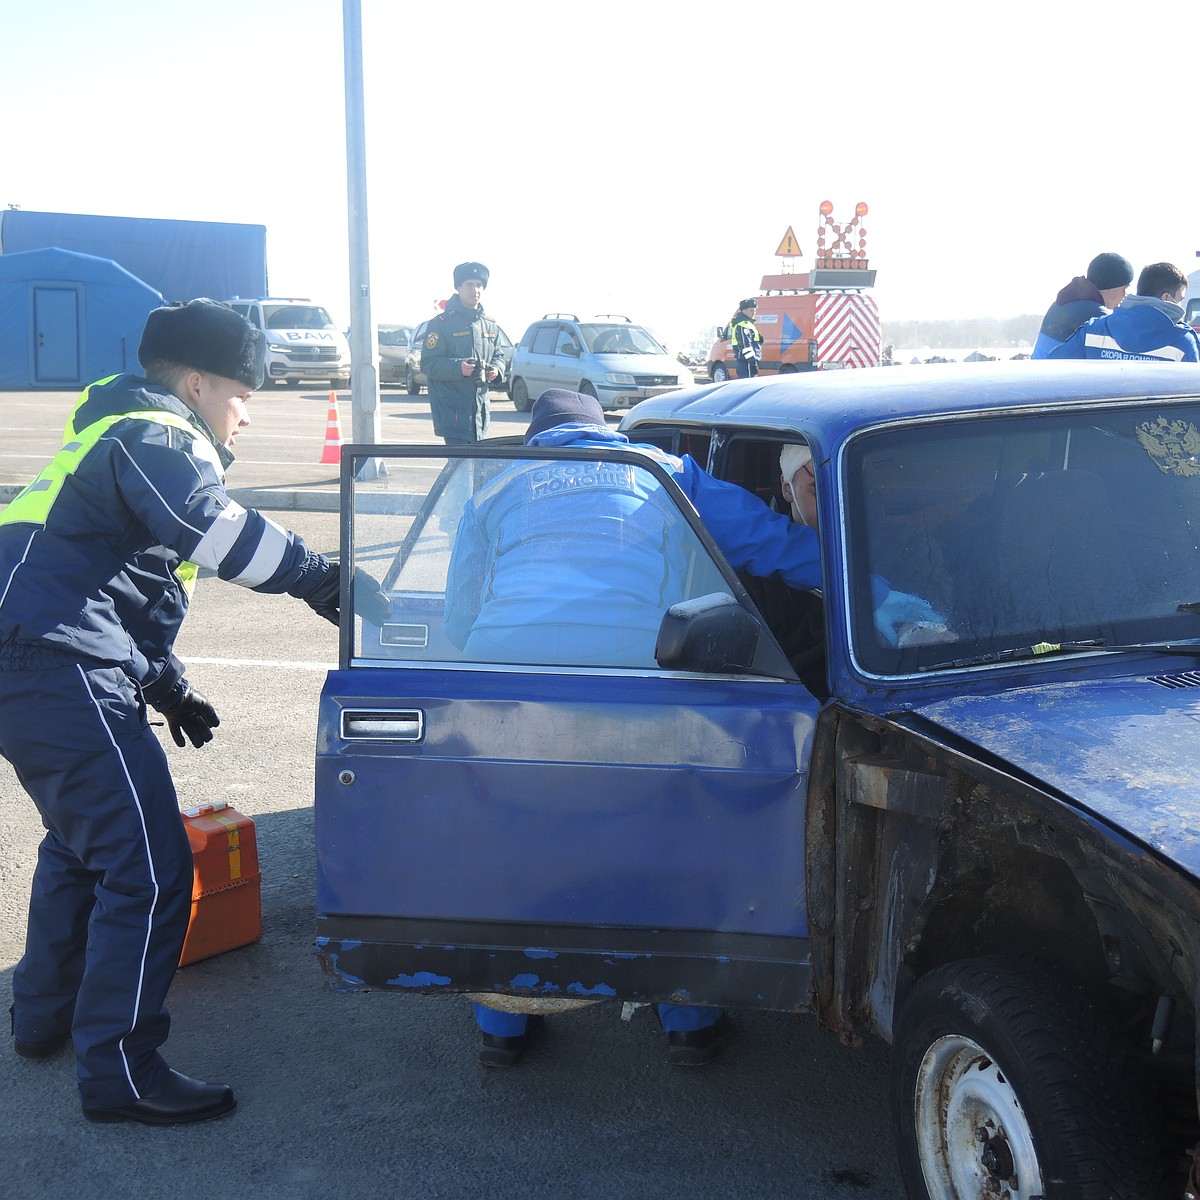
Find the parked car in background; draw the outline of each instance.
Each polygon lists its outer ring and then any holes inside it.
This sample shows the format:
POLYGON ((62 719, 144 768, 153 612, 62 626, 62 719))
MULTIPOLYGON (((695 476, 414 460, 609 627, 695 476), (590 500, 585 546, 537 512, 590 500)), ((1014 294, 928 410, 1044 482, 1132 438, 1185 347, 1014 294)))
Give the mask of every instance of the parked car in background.
POLYGON ((246 299, 238 298, 225 302, 264 333, 266 348, 264 387, 279 381, 289 386, 299 385, 303 380, 327 382, 333 388, 348 386, 350 380, 351 356, 349 344, 344 333, 335 325, 326 308, 304 298, 276 298, 246 299))
POLYGON ((620 409, 672 389, 693 385, 692 371, 680 364, 648 330, 617 314, 604 314, 584 322, 573 314, 550 313, 528 327, 514 351, 510 394, 518 411, 528 411, 539 394, 547 388, 561 388, 594 396, 605 410, 620 409))
POLYGON ((344 449, 341 479, 343 594, 340 667, 328 674, 319 709, 315 780, 317 952, 325 972, 346 990, 670 1001, 813 1014, 849 1048, 872 1034, 891 1044, 891 1092, 904 1184, 912 1200, 1182 1199, 1200 1132, 1196 1098, 1200 979, 1200 370, 1152 363, 1026 362, 801 373, 680 389, 638 405, 620 425, 631 438, 695 460, 782 511, 780 448, 804 444, 823 581, 818 592, 735 573, 658 457, 636 449, 537 449, 495 440, 467 447, 371 445, 344 449), (607 553, 564 519, 557 544, 538 546, 549 571, 560 562, 590 620, 539 629, 521 646, 469 636, 481 599, 476 512, 512 485, 539 504, 601 475, 600 462, 661 512, 658 634, 633 618, 647 598, 626 596, 628 541, 609 532, 607 553), (355 571, 369 572, 391 606, 379 626, 354 616, 355 571), (381 456, 393 461, 382 485, 359 467, 381 456))
MULTIPOLYGON (((427 379, 420 367, 421 353, 428 325, 427 321, 417 326, 413 333, 405 363, 405 383, 408 394, 417 395, 427 384, 427 379)), ((492 385, 492 390, 508 393, 510 380, 509 376, 514 348, 512 341, 502 328, 498 326, 497 357, 504 366, 504 379, 492 385)))
POLYGON ((406 383, 407 359, 415 327, 408 325, 394 325, 382 324, 377 327, 379 362, 379 383, 406 383))

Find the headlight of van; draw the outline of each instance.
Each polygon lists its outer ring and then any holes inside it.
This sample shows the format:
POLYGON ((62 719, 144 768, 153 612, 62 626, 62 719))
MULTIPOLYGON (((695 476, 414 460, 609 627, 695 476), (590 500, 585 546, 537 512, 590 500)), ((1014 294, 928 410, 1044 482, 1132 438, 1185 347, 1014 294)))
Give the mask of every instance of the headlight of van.
POLYGON ((604 379, 607 383, 619 386, 633 386, 635 381, 631 374, 623 373, 607 372, 604 379))

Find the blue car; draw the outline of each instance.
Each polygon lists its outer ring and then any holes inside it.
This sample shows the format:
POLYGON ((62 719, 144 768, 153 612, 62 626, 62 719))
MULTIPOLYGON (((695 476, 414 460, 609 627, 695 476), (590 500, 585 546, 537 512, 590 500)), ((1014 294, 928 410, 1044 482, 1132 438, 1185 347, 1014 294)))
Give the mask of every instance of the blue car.
POLYGON ((1022 362, 806 373, 680 389, 637 405, 620 425, 631 440, 691 458, 785 513, 780 450, 799 444, 811 455, 823 585, 810 593, 733 571, 659 457, 636 449, 548 450, 490 441, 469 447, 345 446, 342 468, 343 573, 366 572, 386 593, 391 614, 377 625, 344 612, 340 663, 322 693, 316 762, 317 948, 324 969, 339 988, 701 1004, 813 1014, 849 1047, 869 1034, 891 1043, 892 1098, 904 1181, 911 1197, 1182 1197, 1200 1129, 1196 1108, 1200 920, 1200 368, 1152 364, 1022 362), (669 583, 657 633, 612 588, 628 549, 597 557, 592 541, 564 535, 557 552, 608 598, 578 637, 540 626, 502 656, 464 636, 464 509, 553 461, 582 473, 622 463, 669 516, 661 551, 669 583), (883 593, 915 601, 893 621, 880 620, 883 593))

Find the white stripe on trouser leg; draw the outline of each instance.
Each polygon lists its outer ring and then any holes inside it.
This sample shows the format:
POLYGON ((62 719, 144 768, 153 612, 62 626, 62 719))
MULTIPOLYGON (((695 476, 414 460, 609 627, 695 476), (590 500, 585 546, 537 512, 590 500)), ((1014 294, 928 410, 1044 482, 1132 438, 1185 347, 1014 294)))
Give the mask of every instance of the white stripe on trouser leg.
MULTIPOLYGON (((157 908, 159 888, 142 805, 125 761, 82 667, 77 667, 85 687, 120 763, 139 815, 153 890, 153 898, 147 917, 146 935, 139 967, 133 1014, 129 1032, 136 1028, 139 1017, 147 954, 152 933, 154 915, 157 908)), ((125 1034, 118 1044, 126 1079, 137 1101, 143 1098, 132 1078, 124 1047, 125 1034)))

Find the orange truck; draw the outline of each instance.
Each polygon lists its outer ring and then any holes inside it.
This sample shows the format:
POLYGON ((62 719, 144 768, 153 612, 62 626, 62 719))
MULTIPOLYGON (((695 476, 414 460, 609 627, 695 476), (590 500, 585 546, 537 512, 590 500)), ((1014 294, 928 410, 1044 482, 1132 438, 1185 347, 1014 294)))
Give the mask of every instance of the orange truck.
MULTIPOLYGON (((832 368, 879 366, 882 352, 881 326, 876 302, 864 289, 873 285, 875 272, 846 264, 817 267, 807 273, 763 276, 754 321, 763 340, 759 373, 763 375, 832 368)), ((735 361, 726 326, 717 330, 717 338, 709 352, 707 370, 712 381, 720 382, 736 376, 735 361)))

